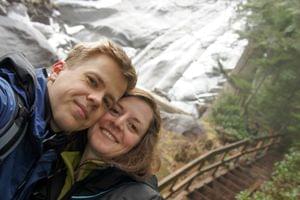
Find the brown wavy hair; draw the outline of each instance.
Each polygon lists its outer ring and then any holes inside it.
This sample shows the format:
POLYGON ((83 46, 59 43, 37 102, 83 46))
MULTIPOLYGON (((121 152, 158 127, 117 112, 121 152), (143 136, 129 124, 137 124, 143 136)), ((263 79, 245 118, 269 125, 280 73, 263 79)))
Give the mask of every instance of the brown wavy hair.
POLYGON ((155 101, 153 97, 147 92, 143 90, 136 88, 130 91, 131 92, 126 93, 124 97, 135 97, 141 99, 149 105, 153 112, 153 117, 151 122, 147 131, 139 143, 134 147, 130 151, 124 155, 119 156, 106 161, 107 162, 112 164, 118 168, 125 171, 130 174, 134 177, 138 179, 142 179, 147 177, 158 170, 160 166, 160 159, 156 151, 156 147, 158 142, 161 125, 161 119, 159 110, 155 101))

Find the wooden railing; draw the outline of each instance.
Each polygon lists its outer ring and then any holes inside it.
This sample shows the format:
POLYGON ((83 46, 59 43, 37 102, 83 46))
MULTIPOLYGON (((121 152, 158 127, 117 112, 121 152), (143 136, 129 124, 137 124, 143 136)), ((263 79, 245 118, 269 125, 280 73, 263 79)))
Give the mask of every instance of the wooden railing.
POLYGON ((280 142, 282 135, 276 135, 261 137, 253 139, 247 139, 233 143, 211 151, 206 153, 195 159, 178 170, 163 179, 159 183, 159 188, 160 192, 164 199, 167 199, 174 195, 184 191, 188 192, 191 186, 195 183, 202 179, 212 179, 216 178, 218 174, 223 173, 223 174, 241 164, 247 162, 252 162, 261 156, 265 155, 270 148, 273 147, 280 142))

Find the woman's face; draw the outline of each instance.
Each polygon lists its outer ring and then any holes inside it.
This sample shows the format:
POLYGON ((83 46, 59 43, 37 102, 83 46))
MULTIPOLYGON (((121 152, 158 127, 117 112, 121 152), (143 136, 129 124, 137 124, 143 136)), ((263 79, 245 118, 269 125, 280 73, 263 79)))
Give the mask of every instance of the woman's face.
POLYGON ((124 97, 109 111, 103 116, 100 119, 96 124, 89 129, 88 134, 88 145, 90 153, 94 156, 99 157, 111 158, 122 155, 126 153, 132 149, 142 139, 149 127, 151 121, 153 117, 153 112, 150 106, 142 100, 136 97, 124 97))

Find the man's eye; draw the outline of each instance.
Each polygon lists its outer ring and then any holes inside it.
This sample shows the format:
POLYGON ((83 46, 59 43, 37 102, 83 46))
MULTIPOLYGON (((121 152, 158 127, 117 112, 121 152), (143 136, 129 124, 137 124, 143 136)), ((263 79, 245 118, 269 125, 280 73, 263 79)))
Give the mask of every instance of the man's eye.
POLYGON ((111 109, 113 105, 113 101, 108 98, 104 98, 103 101, 104 106, 106 110, 110 110, 111 109))
POLYGON ((87 77, 89 84, 93 87, 97 87, 98 85, 98 83, 96 79, 90 76, 87 76, 87 77))

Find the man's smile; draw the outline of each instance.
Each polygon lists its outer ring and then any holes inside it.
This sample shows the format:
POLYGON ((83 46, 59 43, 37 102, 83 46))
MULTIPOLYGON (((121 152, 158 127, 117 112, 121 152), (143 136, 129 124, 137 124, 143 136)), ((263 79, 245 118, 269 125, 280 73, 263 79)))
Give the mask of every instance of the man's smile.
POLYGON ((88 115, 87 111, 86 106, 85 106, 78 101, 76 100, 73 102, 75 103, 77 108, 78 108, 76 111, 80 117, 80 118, 85 119, 87 119, 88 115))

